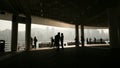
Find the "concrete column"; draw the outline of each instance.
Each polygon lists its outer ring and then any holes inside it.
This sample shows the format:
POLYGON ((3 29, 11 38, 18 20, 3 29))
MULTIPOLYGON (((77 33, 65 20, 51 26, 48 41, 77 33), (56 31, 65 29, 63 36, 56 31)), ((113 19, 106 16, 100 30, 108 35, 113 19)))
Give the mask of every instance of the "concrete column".
POLYGON ((18 29, 17 16, 19 15, 13 14, 12 19, 12 33, 11 46, 11 51, 17 51, 17 46, 18 34, 18 29))
POLYGON ((108 8, 108 16, 109 28, 109 32, 110 40, 110 44, 114 50, 114 48, 117 49, 115 48, 120 48, 119 41, 119 28, 118 24, 119 26, 118 22, 118 18, 114 13, 116 12, 112 11, 114 10, 110 8, 109 10, 108 8))
POLYGON ((84 46, 84 27, 85 26, 81 25, 81 44, 83 48, 84 46))
POLYGON ((76 37, 75 35, 75 42, 77 48, 79 45, 79 25, 75 25, 75 33, 76 37))
MULTIPOLYGON (((118 37, 119 47, 120 45, 120 24, 118 24, 118 37)), ((119 22, 117 23, 120 23, 120 17, 118 18, 119 22)))
POLYGON ((31 17, 29 16, 27 17, 26 18, 26 29, 25 33, 26 31, 25 35, 25 39, 26 47, 26 51, 29 51, 30 49, 31 43, 30 45, 31 39, 31 17))

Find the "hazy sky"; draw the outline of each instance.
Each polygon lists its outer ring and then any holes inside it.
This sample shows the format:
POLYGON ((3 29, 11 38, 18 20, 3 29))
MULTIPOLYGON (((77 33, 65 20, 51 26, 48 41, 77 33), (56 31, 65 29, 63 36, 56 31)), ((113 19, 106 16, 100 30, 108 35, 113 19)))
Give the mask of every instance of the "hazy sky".
MULTIPOLYGON (((0 20, 0 30, 2 30, 11 29, 12 27, 12 22, 10 21, 4 20, 0 20)), ((39 28, 44 29, 48 27, 50 28, 54 28, 52 27, 54 26, 50 26, 42 25, 32 24, 31 28, 39 28)), ((18 30, 21 31, 25 31, 25 24, 18 24, 18 30)), ((104 32, 107 33, 108 33, 109 30, 107 29, 103 29, 104 32)), ((101 29, 96 29, 101 33, 102 30, 101 29)), ((54 27, 55 28, 59 28, 63 29, 65 28, 58 27, 54 27)))
POLYGON ((0 30, 11 29, 11 25, 12 25, 11 21, 4 20, 0 20, 0 30))
MULTIPOLYGON (((3 30, 10 29, 11 31, 12 27, 12 22, 10 21, 4 20, 0 20, 0 30, 2 31, 3 30)), ((18 26, 18 30, 21 31, 25 31, 25 24, 23 24, 19 23, 18 26)), ((32 24, 32 27, 30 28, 41 28, 39 27, 44 28, 48 26, 40 25, 32 24)))
MULTIPOLYGON (((11 29, 12 27, 12 22, 10 21, 4 20, 0 20, 0 30, 2 30, 11 29)), ((43 29, 48 27, 51 28, 54 26, 50 26, 42 25, 32 24, 31 28, 40 28, 43 29)), ((18 30, 21 31, 25 31, 25 24, 23 24, 19 23, 18 26, 18 30)), ((56 28, 61 28, 59 27, 53 27, 56 28)), ((63 28, 62 27, 62 29, 63 29, 63 28)))

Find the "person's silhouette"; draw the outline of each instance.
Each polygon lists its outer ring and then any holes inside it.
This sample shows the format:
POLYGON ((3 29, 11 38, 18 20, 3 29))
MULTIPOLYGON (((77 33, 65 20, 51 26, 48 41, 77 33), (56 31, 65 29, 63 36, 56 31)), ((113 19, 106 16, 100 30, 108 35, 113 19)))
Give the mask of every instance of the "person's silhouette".
POLYGON ((94 36, 94 44, 96 44, 96 38, 94 36))
POLYGON ((103 39, 101 37, 100 39, 100 44, 104 43, 103 42, 103 39))
POLYGON ((60 43, 59 45, 60 37, 60 33, 59 31, 57 35, 55 35, 55 45, 57 48, 58 51, 59 49, 60 43))
POLYGON ((51 38, 51 47, 55 46, 54 45, 54 40, 52 36, 51 38))
POLYGON ((61 33, 61 37, 60 38, 62 49, 65 47, 63 47, 64 43, 63 45, 64 40, 64 36, 63 33, 61 33))
POLYGON ((89 42, 88 38, 87 37, 86 39, 87 45, 89 42))
POLYGON ((91 40, 93 39, 89 38, 89 44, 91 44, 91 40))
POLYGON ((33 38, 31 36, 31 41, 30 41, 32 49, 33 47, 33 38))
POLYGON ((34 48, 36 48, 37 41, 38 41, 35 35, 34 40, 34 48))

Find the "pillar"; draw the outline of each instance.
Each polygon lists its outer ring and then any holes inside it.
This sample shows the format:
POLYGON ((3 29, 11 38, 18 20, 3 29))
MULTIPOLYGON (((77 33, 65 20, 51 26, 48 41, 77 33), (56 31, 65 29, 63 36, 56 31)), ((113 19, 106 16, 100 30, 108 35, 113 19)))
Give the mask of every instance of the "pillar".
POLYGON ((17 18, 17 14, 13 14, 12 19, 12 33, 11 46, 11 51, 17 51, 17 46, 18 34, 18 27, 17 18))
POLYGON ((84 27, 85 26, 81 25, 81 46, 84 47, 84 27))
POLYGON ((26 19, 26 26, 25 37, 26 49, 26 51, 29 51, 30 49, 31 43, 30 45, 31 39, 31 16, 27 16, 26 19))
POLYGON ((77 48, 79 45, 79 25, 75 25, 75 42, 77 48))
POLYGON ((108 11, 108 16, 109 28, 109 32, 110 40, 110 44, 113 49, 120 48, 119 41, 119 35, 120 37, 119 32, 119 26, 117 14, 116 16, 115 13, 113 10, 114 9, 109 8, 108 11))
POLYGON ((118 39, 119 45, 120 47, 120 23, 119 25, 120 21, 120 16, 116 19, 118 19, 118 36, 119 34, 118 39))

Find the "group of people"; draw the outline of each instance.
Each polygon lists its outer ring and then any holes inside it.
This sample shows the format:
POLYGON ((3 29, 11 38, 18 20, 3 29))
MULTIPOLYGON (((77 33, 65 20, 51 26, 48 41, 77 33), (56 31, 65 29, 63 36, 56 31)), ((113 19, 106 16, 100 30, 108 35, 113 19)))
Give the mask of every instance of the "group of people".
MULTIPOLYGON (((57 35, 55 35, 54 39, 52 36, 51 39, 51 46, 54 47, 54 45, 57 49, 58 51, 61 45, 62 49, 64 48, 64 43, 63 45, 64 40, 64 36, 63 33, 58 32, 57 35)), ((37 42, 38 41, 35 35, 33 39, 31 36, 31 44, 32 48, 35 48, 36 50, 37 42)))
POLYGON ((57 49, 58 50, 59 50, 61 45, 62 49, 64 48, 64 43, 63 45, 64 40, 64 36, 63 33, 58 32, 56 36, 55 34, 54 40, 52 36, 51 38, 51 44, 52 48, 54 45, 57 49))
POLYGON ((94 37, 93 41, 91 38, 87 38, 86 40, 87 44, 94 44, 98 43, 102 44, 103 43, 103 39, 102 38, 98 39, 98 40, 94 37))
POLYGON ((37 44, 37 40, 38 41, 36 37, 36 35, 33 39, 31 36, 31 44, 32 48, 36 48, 37 44))

